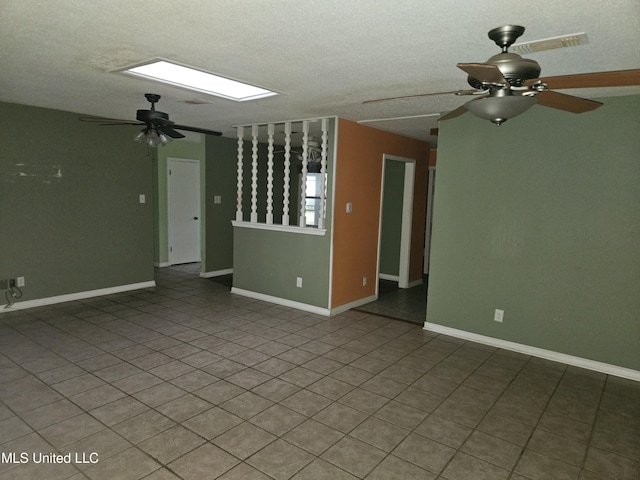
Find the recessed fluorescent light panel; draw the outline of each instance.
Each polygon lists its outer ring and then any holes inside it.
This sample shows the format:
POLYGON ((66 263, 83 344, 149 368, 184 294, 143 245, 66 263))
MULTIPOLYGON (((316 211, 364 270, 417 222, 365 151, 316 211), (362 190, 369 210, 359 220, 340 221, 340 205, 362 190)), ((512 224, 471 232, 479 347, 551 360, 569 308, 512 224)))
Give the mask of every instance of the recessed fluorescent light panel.
POLYGON ((128 68, 124 72, 133 75, 161 82, 236 101, 245 101, 258 99, 276 95, 278 93, 261 88, 184 66, 161 60, 128 68))

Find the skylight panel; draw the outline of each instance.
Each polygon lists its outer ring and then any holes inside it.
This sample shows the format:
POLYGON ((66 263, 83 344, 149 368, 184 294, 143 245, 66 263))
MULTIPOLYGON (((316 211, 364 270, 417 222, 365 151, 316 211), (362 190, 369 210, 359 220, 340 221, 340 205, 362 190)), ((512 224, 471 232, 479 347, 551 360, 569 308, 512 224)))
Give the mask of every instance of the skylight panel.
POLYGON ((259 99, 278 94, 272 91, 188 67, 161 60, 152 62, 128 68, 124 72, 133 75, 161 82, 236 101, 245 101, 259 99))

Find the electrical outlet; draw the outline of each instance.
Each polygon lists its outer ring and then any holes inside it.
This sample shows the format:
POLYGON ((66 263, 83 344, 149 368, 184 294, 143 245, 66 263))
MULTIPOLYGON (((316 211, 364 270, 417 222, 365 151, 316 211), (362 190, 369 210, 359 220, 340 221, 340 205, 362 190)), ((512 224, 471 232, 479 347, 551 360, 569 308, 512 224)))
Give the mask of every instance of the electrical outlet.
POLYGON ((504 314, 504 310, 498 309, 496 309, 494 315, 494 321, 502 323, 503 321, 504 314))
POLYGON ((301 288, 302 288, 302 277, 297 277, 296 280, 296 287, 301 288))
POLYGON ((16 281, 17 285, 17 287, 24 287, 25 285, 25 277, 17 277, 16 281))
POLYGON ((364 276, 362 280, 362 284, 363 286, 367 286, 368 281, 366 276, 364 276))

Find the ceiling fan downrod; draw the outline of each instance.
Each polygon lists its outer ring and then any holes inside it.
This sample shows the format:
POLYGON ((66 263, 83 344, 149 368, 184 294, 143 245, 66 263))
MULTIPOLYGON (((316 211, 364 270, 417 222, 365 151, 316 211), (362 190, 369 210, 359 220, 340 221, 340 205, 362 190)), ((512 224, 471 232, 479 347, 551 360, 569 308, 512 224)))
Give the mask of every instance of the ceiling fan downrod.
POLYGON ((155 103, 156 103, 160 100, 161 96, 159 94, 155 94, 145 93, 145 96, 147 100, 151 103, 151 110, 155 110, 155 103))
POLYGON ((499 27, 493 29, 488 32, 488 37, 496 43, 502 49, 502 53, 508 53, 508 48, 525 32, 525 27, 516 25, 507 25, 499 27))

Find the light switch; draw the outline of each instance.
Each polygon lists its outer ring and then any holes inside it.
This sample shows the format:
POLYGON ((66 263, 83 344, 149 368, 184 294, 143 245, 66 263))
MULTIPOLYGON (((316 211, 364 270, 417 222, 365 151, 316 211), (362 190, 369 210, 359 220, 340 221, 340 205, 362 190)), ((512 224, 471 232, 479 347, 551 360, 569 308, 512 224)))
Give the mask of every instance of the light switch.
POLYGON ((146 201, 146 199, 145 194, 140 194, 139 197, 139 202, 140 204, 144 204, 146 201))
POLYGON ((352 211, 352 204, 351 202, 347 202, 346 205, 346 213, 351 213, 352 211))
POLYGON ((221 196, 219 195, 215 195, 214 198, 214 204, 220 204, 222 203, 221 198, 221 196))

